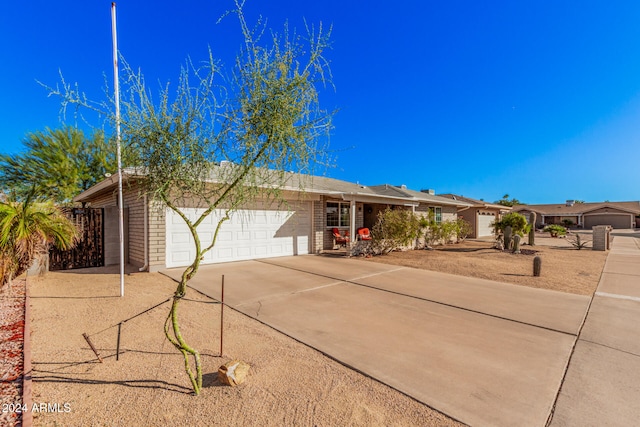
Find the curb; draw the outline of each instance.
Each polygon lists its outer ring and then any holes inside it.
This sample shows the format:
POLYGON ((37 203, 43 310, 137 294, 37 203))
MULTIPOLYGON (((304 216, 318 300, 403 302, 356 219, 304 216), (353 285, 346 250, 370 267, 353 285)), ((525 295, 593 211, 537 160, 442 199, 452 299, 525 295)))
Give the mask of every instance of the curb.
POLYGON ((23 382, 22 395, 23 405, 28 409, 22 412, 22 427, 32 427, 33 423, 33 417, 30 409, 32 406, 32 375, 31 352, 31 342, 30 338, 31 330, 30 298, 28 282, 27 278, 25 278, 25 298, 24 321, 23 344, 23 382))

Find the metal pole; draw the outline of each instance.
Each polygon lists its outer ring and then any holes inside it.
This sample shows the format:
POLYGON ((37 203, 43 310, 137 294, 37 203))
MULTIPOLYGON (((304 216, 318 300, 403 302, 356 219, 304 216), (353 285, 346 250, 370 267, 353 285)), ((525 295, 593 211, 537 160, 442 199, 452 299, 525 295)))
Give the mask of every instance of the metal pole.
POLYGON ((120 342, 121 338, 121 329, 122 323, 121 321, 118 325, 117 345, 116 356, 116 361, 120 360, 119 359, 120 342))
POLYGON ((221 307, 220 328, 220 357, 224 356, 223 355, 223 324, 224 302, 224 275, 222 275, 221 296, 221 307))
POLYGON ((118 66, 117 31, 116 30, 116 4, 114 1, 111 6, 112 28, 113 50, 114 80, 116 123, 117 164, 118 172, 118 197, 119 219, 119 232, 120 254, 120 296, 124 297, 124 271, 125 267, 124 244, 124 227, 123 200, 122 175, 120 123, 120 108, 119 89, 118 66))
POLYGON ((86 333, 83 333, 82 335, 100 362, 101 363, 103 363, 103 361, 101 357, 95 347, 91 341, 89 337, 86 333))

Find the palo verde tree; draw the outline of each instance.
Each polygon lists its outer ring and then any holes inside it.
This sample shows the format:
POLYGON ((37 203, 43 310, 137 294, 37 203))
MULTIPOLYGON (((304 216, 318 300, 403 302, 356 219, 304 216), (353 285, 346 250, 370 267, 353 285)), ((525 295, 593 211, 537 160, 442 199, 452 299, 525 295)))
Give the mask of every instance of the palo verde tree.
MULTIPOLYGON (((187 284, 197 272, 203 256, 214 247, 221 227, 240 208, 259 200, 271 203, 281 203, 283 186, 304 186, 306 172, 311 172, 313 165, 323 161, 326 152, 323 142, 331 127, 332 113, 320 108, 318 95, 321 88, 331 84, 330 68, 323 55, 328 46, 330 31, 307 26, 306 38, 289 31, 286 25, 282 34, 265 32, 265 25, 261 21, 254 29, 248 26, 242 10, 244 2, 236 1, 236 9, 230 13, 237 15, 245 43, 237 57, 232 71, 225 73, 210 53, 208 60, 200 65, 187 60, 173 92, 168 84, 153 98, 142 74, 123 63, 122 141, 136 156, 135 166, 143 177, 144 191, 183 219, 190 231, 195 245, 195 257, 183 273, 173 297, 173 303, 165 323, 165 333, 168 339, 184 356, 185 368, 196 395, 202 388, 202 368, 199 352, 185 341, 180 328, 178 307, 187 290, 187 284), (210 216, 217 225, 211 238, 202 240, 197 227, 210 216), (191 216, 184 207, 196 208, 197 217, 191 216)), ((84 96, 63 81, 63 90, 51 90, 62 97, 64 110, 70 103, 95 108, 98 104, 86 102, 84 96)))

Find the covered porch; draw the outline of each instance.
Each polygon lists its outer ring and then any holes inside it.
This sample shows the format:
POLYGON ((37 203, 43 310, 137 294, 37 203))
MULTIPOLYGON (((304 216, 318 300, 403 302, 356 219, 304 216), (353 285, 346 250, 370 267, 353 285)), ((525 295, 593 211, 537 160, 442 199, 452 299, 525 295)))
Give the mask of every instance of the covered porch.
POLYGON ((357 194, 342 194, 338 197, 326 197, 324 201, 323 229, 323 247, 321 253, 338 255, 342 254, 348 255, 360 241, 358 230, 364 228, 371 231, 377 220, 379 213, 388 208, 395 209, 409 209, 414 211, 419 204, 417 200, 406 198, 357 194), (335 236, 335 231, 339 232, 339 237, 335 236))

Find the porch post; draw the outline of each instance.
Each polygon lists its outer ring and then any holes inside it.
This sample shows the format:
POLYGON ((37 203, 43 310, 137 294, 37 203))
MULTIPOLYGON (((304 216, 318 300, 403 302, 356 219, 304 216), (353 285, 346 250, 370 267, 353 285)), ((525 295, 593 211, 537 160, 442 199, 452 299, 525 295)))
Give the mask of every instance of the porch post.
POLYGON ((350 202, 350 211, 351 215, 350 222, 350 248, 353 248, 355 239, 357 238, 356 233, 356 203, 354 198, 350 202))

